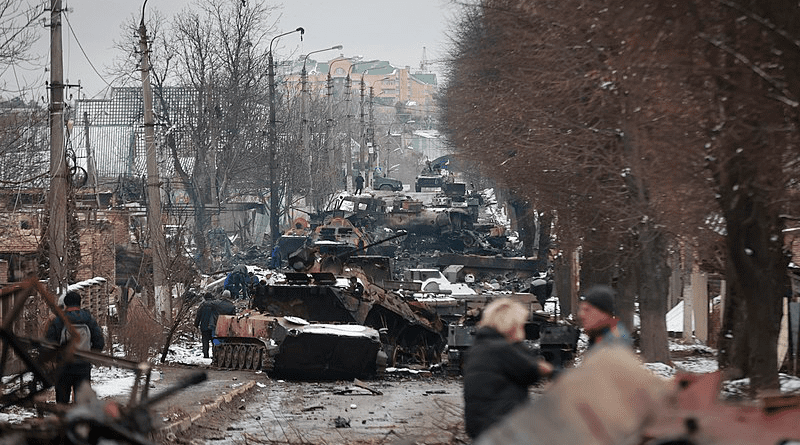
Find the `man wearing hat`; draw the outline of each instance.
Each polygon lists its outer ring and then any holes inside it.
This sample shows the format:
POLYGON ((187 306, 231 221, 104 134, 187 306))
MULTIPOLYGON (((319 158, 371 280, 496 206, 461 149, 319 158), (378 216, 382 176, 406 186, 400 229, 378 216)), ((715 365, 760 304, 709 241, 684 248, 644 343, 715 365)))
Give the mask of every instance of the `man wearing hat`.
POLYGON ((578 316, 580 322, 589 339, 589 347, 591 348, 598 344, 607 345, 621 344, 630 347, 632 346, 632 339, 630 333, 615 316, 614 300, 615 292, 609 286, 597 285, 590 288, 582 298, 579 305, 578 316))

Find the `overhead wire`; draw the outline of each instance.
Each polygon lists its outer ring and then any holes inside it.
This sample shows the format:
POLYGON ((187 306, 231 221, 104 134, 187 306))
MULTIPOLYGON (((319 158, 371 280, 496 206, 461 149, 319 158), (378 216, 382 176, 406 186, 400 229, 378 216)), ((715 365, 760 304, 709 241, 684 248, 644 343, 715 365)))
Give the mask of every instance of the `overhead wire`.
POLYGON ((98 76, 108 87, 113 87, 99 72, 85 51, 80 41, 75 33, 73 28, 69 20, 68 15, 65 14, 64 17, 69 29, 79 48, 89 64, 93 70, 98 76))

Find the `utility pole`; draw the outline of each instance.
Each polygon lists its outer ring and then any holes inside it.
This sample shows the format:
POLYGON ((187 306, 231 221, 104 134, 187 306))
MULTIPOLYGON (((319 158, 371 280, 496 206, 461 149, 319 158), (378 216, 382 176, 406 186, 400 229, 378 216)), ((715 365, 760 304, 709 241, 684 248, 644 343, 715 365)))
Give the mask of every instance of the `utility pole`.
POLYGON ((329 71, 327 77, 326 86, 327 90, 326 93, 327 99, 326 104, 324 145, 325 161, 329 166, 334 166, 338 178, 341 172, 339 163, 341 158, 338 148, 333 149, 334 153, 332 155, 331 144, 331 140, 334 136, 332 133, 331 129, 334 125, 334 122, 332 118, 333 98, 333 81, 329 71))
POLYGON ((369 172, 365 170, 366 164, 366 137, 365 114, 365 90, 364 75, 362 74, 360 85, 360 102, 361 106, 360 113, 360 127, 361 135, 360 142, 361 144, 359 152, 359 170, 364 172, 365 183, 365 187, 370 186, 369 177, 369 172))
POLYGON ((332 47, 320 50, 312 51, 305 55, 301 72, 301 121, 302 125, 301 134, 301 145, 304 157, 307 152, 309 156, 309 188, 306 197, 306 201, 307 205, 311 205, 314 210, 317 211, 318 203, 315 194, 316 190, 315 185, 315 181, 319 168, 319 154, 309 146, 311 135, 310 134, 309 121, 307 117, 307 107, 306 105, 309 93, 307 84, 308 82, 308 73, 306 69, 306 65, 309 55, 317 53, 337 49, 341 49, 343 45, 337 45, 332 47))
POLYGON ((309 156, 308 160, 309 164, 308 173, 308 188, 306 196, 306 206, 313 206, 314 200, 314 179, 315 175, 314 166, 314 158, 309 149, 309 141, 310 137, 309 132, 306 106, 307 98, 307 73, 304 60, 304 64, 301 73, 301 132, 300 132, 302 156, 309 156))
POLYGON ((143 88, 144 127, 147 163, 148 226, 153 268, 154 298, 156 315, 163 324, 171 324, 172 316, 171 297, 166 277, 168 262, 162 223, 160 188, 160 180, 157 163, 155 143, 152 89, 150 83, 150 74, 149 53, 146 29, 144 19, 144 10, 147 0, 145 0, 142 10, 142 16, 139 28, 141 59, 141 73, 143 88))
POLYGON ((277 171, 277 126, 276 113, 275 82, 274 61, 272 49, 272 45, 277 38, 299 31, 301 35, 301 42, 304 30, 301 26, 296 29, 271 38, 268 55, 268 71, 269 93, 270 108, 269 115, 269 153, 270 195, 270 233, 273 248, 277 243, 280 236, 279 229, 279 211, 278 186, 276 179, 277 171))
POLYGON ((375 147, 374 128, 374 115, 373 110, 374 92, 373 86, 370 86, 369 91, 369 125, 367 130, 368 146, 368 167, 369 173, 365 176, 369 178, 370 184, 372 184, 374 179, 374 172, 373 165, 377 155, 377 147, 375 147))
POLYGON ((64 130, 65 126, 61 23, 62 0, 51 0, 50 5, 51 18, 50 22, 51 34, 51 61, 49 126, 50 124, 50 187, 48 199, 49 215, 48 231, 49 249, 49 288, 59 295, 65 293, 68 284, 67 269, 67 211, 68 171, 66 163, 64 130))
POLYGON ((353 116, 351 113, 351 107, 352 85, 349 70, 345 82, 345 98, 346 122, 347 144, 345 155, 346 170, 345 187, 345 191, 349 190, 350 185, 352 182, 353 175, 352 168, 352 155, 353 157, 352 148, 352 129, 351 120, 353 116))

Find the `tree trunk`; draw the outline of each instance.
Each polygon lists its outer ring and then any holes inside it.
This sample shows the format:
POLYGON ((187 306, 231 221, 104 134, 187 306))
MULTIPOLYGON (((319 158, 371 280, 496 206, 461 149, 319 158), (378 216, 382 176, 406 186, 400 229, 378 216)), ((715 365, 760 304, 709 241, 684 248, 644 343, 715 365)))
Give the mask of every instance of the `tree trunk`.
POLYGON ((534 215, 528 204, 518 199, 512 199, 508 202, 513 210, 513 226, 518 232, 520 239, 523 243, 523 254, 527 257, 534 257, 537 253, 537 247, 536 239, 537 233, 534 215))
POLYGON ((724 363, 742 366, 743 373, 749 377, 752 391, 779 388, 777 358, 777 342, 782 311, 782 293, 785 288, 787 257, 783 254, 779 215, 770 211, 754 187, 745 187, 751 190, 737 194, 737 199, 731 199, 732 205, 724 206, 728 233, 727 239, 728 247, 730 291, 725 315, 733 316, 733 347, 727 352, 736 354, 724 363), (735 313, 729 314, 728 305, 735 313))
POLYGON ((538 230, 539 236, 537 249, 538 251, 538 257, 540 260, 549 261, 551 256, 549 255, 551 244, 551 228, 553 221, 553 214, 549 212, 538 212, 538 230))
POLYGON ((667 263, 668 253, 665 235, 647 223, 642 229, 639 236, 642 254, 641 261, 636 263, 640 268, 638 293, 641 324, 640 335, 640 346, 642 358, 646 362, 656 362, 669 363, 670 358, 667 337, 666 323, 667 301, 671 271, 667 263))
POLYGON ((554 282, 555 293, 558 298, 562 315, 566 316, 572 314, 577 314, 576 308, 572 308, 572 289, 571 280, 573 275, 572 264, 572 258, 571 251, 566 250, 559 256, 554 263, 554 282))
POLYGON ((627 328, 633 333, 635 333, 634 318, 636 297, 641 286, 639 282, 640 274, 638 270, 637 259, 631 258, 629 263, 622 266, 622 272, 617 282, 616 288, 617 292, 615 304, 616 310, 616 316, 623 324, 627 328))

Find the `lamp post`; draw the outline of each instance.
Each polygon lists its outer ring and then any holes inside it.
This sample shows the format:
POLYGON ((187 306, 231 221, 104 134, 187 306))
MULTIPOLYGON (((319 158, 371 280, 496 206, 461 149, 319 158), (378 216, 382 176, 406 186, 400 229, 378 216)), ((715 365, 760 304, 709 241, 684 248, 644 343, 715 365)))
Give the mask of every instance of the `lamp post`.
MULTIPOLYGON (((380 61, 376 59, 374 60, 350 64, 345 81, 345 90, 348 114, 347 115, 348 140, 347 143, 347 169, 346 190, 348 185, 352 184, 353 175, 352 172, 352 145, 351 126, 350 119, 355 116, 349 114, 352 89, 351 73, 353 68, 358 64, 366 64, 380 61)), ((363 169, 363 159, 361 159, 361 150, 363 150, 363 138, 361 140, 362 147, 359 154, 359 169, 363 169)), ((360 104, 362 108, 362 120, 361 124, 363 129, 363 88, 362 90, 362 96, 360 104)), ((363 79, 364 73, 362 73, 362 89, 363 87, 363 79)))
POLYGON ((277 139, 275 93, 275 81, 274 62, 272 48, 274 41, 280 37, 296 32, 300 32, 301 40, 305 30, 301 27, 296 29, 273 37, 270 43, 268 55, 268 72, 269 94, 270 107, 269 116, 269 162, 270 184, 270 227, 272 246, 275 246, 279 237, 279 222, 278 218, 279 208, 277 185, 276 179, 277 165, 276 149, 277 139))
MULTIPOLYGON (((365 145, 369 143, 369 148, 373 152, 369 153, 366 153, 367 161, 367 170, 365 176, 366 185, 371 186, 374 176, 373 165, 373 161, 375 161, 375 167, 379 167, 377 158, 378 154, 377 146, 375 146, 374 109, 373 105, 374 101, 374 84, 388 79, 393 79, 389 76, 386 76, 380 79, 374 80, 369 84, 369 127, 364 131, 365 137, 365 145), (366 142, 367 138, 369 138, 369 142, 366 142)), ((362 103, 364 99, 364 89, 365 85, 364 80, 364 76, 362 75, 361 85, 362 103)), ((364 149, 362 146, 362 157, 361 161, 363 162, 364 149)), ((362 110, 362 125, 364 125, 363 118, 363 107, 362 110)))
MULTIPOLYGON (((344 164, 343 176, 342 180, 345 192, 348 188, 348 179, 350 175, 351 162, 344 159, 345 154, 349 152, 349 148, 344 154, 340 143, 335 145, 333 152, 333 157, 331 160, 331 153, 329 139, 331 139, 330 131, 333 127, 337 126, 336 121, 331 115, 333 108, 334 84, 332 74, 332 69, 335 64, 341 62, 349 62, 352 69, 353 63, 353 57, 346 58, 342 57, 334 60, 329 64, 327 76, 327 93, 328 97, 326 121, 327 122, 326 131, 326 148, 328 151, 328 162, 332 163, 336 166, 337 172, 342 172, 341 165, 344 164)), ((346 109, 346 114, 349 109, 349 102, 350 98, 349 85, 344 85, 349 90, 345 92, 346 109)), ((347 144, 350 145, 349 132, 348 133, 347 144)), ((347 127, 347 115, 344 123, 347 127)))
MULTIPOLYGON (((308 151, 308 139, 310 138, 306 115, 306 97, 308 93, 307 88, 307 74, 306 65, 309 55, 331 50, 339 50, 343 48, 342 45, 336 45, 331 47, 310 52, 306 54, 303 60, 303 66, 301 72, 301 122, 302 126, 301 131, 301 145, 304 153, 308 151)), ((316 207, 313 195, 315 170, 314 167, 314 157, 312 153, 309 159, 309 189, 307 195, 307 202, 309 198, 315 208, 316 207)))

